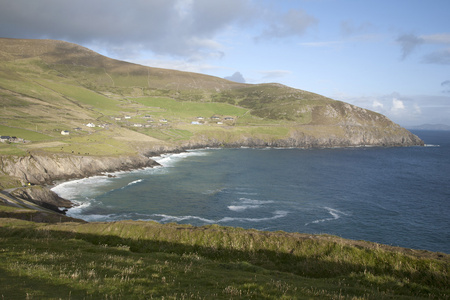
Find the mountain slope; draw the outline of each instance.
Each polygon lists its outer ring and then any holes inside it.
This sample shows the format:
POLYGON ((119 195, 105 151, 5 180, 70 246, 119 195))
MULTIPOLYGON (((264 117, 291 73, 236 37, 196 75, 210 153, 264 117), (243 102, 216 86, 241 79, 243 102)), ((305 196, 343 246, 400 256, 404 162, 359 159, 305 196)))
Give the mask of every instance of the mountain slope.
POLYGON ((20 137, 30 142, 22 143, 0 144, 0 154, 11 154, 24 155, 28 152, 35 153, 40 151, 82 155, 116 155, 146 153, 205 146, 279 146, 302 147, 357 146, 362 145, 397 146, 422 145, 422 140, 380 114, 309 92, 288 87, 278 84, 242 84, 211 76, 193 73, 147 67, 108 58, 83 47, 62 41, 44 40, 0 39, 0 135, 20 137), (63 130, 69 135, 60 135, 63 130), (94 127, 86 127, 90 122, 94 127))

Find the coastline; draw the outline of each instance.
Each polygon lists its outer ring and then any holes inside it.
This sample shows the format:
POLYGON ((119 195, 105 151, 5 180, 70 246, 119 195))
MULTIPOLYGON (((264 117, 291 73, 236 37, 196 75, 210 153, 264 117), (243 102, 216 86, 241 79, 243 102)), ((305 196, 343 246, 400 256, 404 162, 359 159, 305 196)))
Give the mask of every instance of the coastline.
MULTIPOLYGON (((87 204, 81 203, 68 197, 63 195, 58 191, 58 187, 63 188, 65 184, 69 185, 75 182, 87 181, 91 180, 113 178, 120 177, 121 174, 128 174, 134 172, 139 172, 146 169, 164 168, 171 167, 166 165, 165 160, 169 160, 174 156, 182 155, 193 152, 209 150, 234 149, 258 149, 262 150, 266 149, 285 150, 290 150, 294 149, 305 150, 318 149, 316 150, 327 149, 335 149, 370 148, 394 148, 392 147, 373 145, 360 145, 356 146, 347 146, 325 147, 316 147, 312 148, 306 147, 299 148, 299 147, 251 147, 244 146, 236 147, 201 147, 190 149, 183 149, 177 148, 171 151, 161 152, 147 158, 154 161, 158 164, 150 167, 121 170, 97 174, 80 178, 70 178, 58 181, 52 184, 47 186, 49 189, 65 199, 71 201, 74 205, 69 209, 75 209, 87 204)), ((417 145, 415 146, 407 146, 410 147, 422 147, 417 145)), ((73 216, 77 218, 79 216, 73 216)), ((135 183, 132 182, 128 184, 135 183)))
MULTIPOLYGON (((136 189, 135 187, 129 190, 124 188, 128 185, 139 183, 139 187, 137 189, 144 189, 146 185, 151 185, 151 182, 161 182, 157 177, 148 178, 147 175, 153 176, 153 170, 149 173, 145 172, 141 174, 131 175, 127 175, 121 178, 121 174, 127 174, 132 173, 135 171, 139 172, 146 169, 146 167, 142 169, 136 169, 121 171, 109 172, 101 173, 100 176, 93 176, 99 178, 103 178, 102 180, 108 181, 110 183, 95 191, 96 195, 100 195, 101 190, 108 192, 117 190, 119 193, 117 198, 111 202, 107 199, 111 198, 106 193, 105 197, 98 197, 94 195, 88 197, 95 200, 90 204, 91 208, 81 208, 78 210, 76 215, 69 214, 67 215, 76 218, 80 217, 86 221, 91 222, 113 222, 121 220, 153 220, 157 222, 163 217, 156 216, 160 210, 156 209, 158 206, 158 199, 164 199, 164 195, 172 188, 170 184, 165 184, 163 185, 169 188, 158 189, 158 184, 152 186, 150 190, 160 190, 158 196, 146 204, 144 203, 140 209, 136 201, 140 201, 140 196, 133 196, 133 201, 130 197, 130 200, 124 207, 132 205, 133 209, 129 211, 125 208, 122 214, 121 209, 122 206, 115 206, 120 199, 126 200, 126 195, 136 189), (145 217, 145 213, 141 209, 145 210, 145 205, 153 209, 153 211, 146 214, 150 217, 145 217), (139 181, 140 178, 144 178, 145 182, 139 181), (88 217, 85 220, 82 216, 84 215, 88 217), (112 204, 111 209, 106 206, 112 204), (118 182, 113 178, 119 178, 118 182), (125 191, 119 191, 123 189, 125 191), (112 208, 116 207, 116 209, 112 208)), ((205 150, 213 150, 205 152, 210 155, 218 150, 223 149, 218 147, 203 147, 205 148, 187 149, 180 150, 180 148, 175 151, 160 153, 155 156, 149 157, 147 158, 155 161, 165 167, 160 167, 161 169, 167 167, 166 163, 164 163, 164 160, 168 159, 169 165, 168 167, 176 167, 172 169, 160 170, 155 172, 155 175, 159 177, 158 174, 167 173, 173 174, 178 173, 176 168, 180 166, 171 164, 175 161, 173 157, 182 157, 192 152, 201 152, 205 150)), ((314 155, 312 156, 335 155, 331 153, 336 153, 340 156, 340 153, 357 153, 350 149, 359 148, 375 148, 372 146, 368 147, 364 146, 358 146, 356 147, 328 147, 314 148, 319 151, 310 151, 310 148, 302 148, 299 153, 304 153, 300 156, 306 155, 307 156, 314 155), (341 149, 343 148, 348 148, 349 150, 335 152, 333 149, 341 149), (332 149, 328 151, 323 151, 322 148, 332 149)), ((399 149, 397 150, 398 147, 387 147, 379 146, 380 149, 371 150, 367 149, 369 151, 359 150, 356 152, 360 153, 373 153, 378 156, 384 156, 384 153, 400 153, 407 152, 418 153, 427 152, 424 147, 400 147, 406 150, 399 149), (411 150, 405 149, 410 148, 411 150)), ((238 150, 230 153, 238 153, 239 149, 244 148, 244 152, 248 153, 244 157, 257 155, 258 157, 262 155, 263 156, 269 154, 263 154, 265 149, 286 150, 292 150, 294 147, 285 147, 281 148, 269 147, 252 147, 252 149, 247 149, 251 147, 241 146, 240 148, 233 148, 238 150)), ((74 180, 83 180, 92 178, 92 176, 88 177, 78 178, 72 178, 64 180, 60 180, 53 183, 53 185, 46 185, 50 189, 58 185, 70 182, 74 180)), ((185 216, 198 216, 200 215, 190 213, 184 214, 173 213, 164 211, 164 213, 169 217, 187 218, 185 216)), ((82 193, 87 195, 92 186, 83 184, 78 186, 78 189, 87 191, 82 193)), ((187 159, 192 162, 188 162, 190 169, 195 168, 195 163, 200 160, 196 158, 192 159, 187 159)), ((240 218, 241 211, 236 214, 236 212, 230 213, 225 217, 233 217, 240 218)), ((276 158, 285 156, 284 151, 274 152, 276 158)), ((237 197, 235 201, 225 205, 241 205, 241 203, 237 197)), ((215 220, 222 220, 222 215, 216 218, 208 216, 204 219, 215 220)), ((260 201, 270 199, 256 198, 249 196, 241 196, 244 197, 254 199, 260 199, 258 200, 250 200, 253 201, 260 201)), ((267 218, 267 215, 272 216, 270 215, 271 211, 266 211, 262 217, 267 218)), ((161 220, 162 223, 173 222, 168 219, 161 220)), ((259 230, 268 230, 263 226, 258 226, 259 230)), ((177 180, 173 182, 178 182, 182 177, 175 175, 177 180)), ((305 232, 303 229, 296 229, 296 232, 305 232)), ((188 222, 184 218, 180 225, 188 222)), ((191 223, 200 227, 199 222, 191 223)), ((215 157, 206 160, 216 161, 215 157)), ((437 143, 432 140, 428 141, 426 142, 430 142, 433 144, 437 143)), ((340 209, 341 212, 348 213, 348 211, 340 209)), ((340 207, 329 206, 329 207, 339 209, 340 207)), ((233 226, 223 223, 224 226, 233 226)), ((203 178, 200 176, 193 176, 197 178, 203 178)), ((181 174, 186 174, 182 169, 181 174)), ((215 187, 214 183, 212 183, 211 187, 215 187)), ((82 201, 84 198, 76 198, 82 201)), ((183 203, 180 199, 178 203, 183 203)), ((268 206, 263 206, 264 210, 268 206)), ((187 173, 187 174, 191 174, 192 171, 187 173)), ((87 202, 91 201, 86 198, 87 202)), ((73 199, 68 197, 65 199, 73 199)), ((222 157, 222 154, 218 155, 222 157)), ((148 168, 150 170, 154 168, 148 168)), ((183 196, 183 193, 179 194, 183 196)), ((228 211, 226 208, 225 206, 225 210, 228 211)), ((310 220, 307 221, 311 223, 310 220)), ((235 226, 240 226, 239 224, 235 226)), ((292 152, 296 153, 297 151, 292 152)))
MULTIPOLYGON (((272 149, 335 149, 369 147, 400 147, 423 146, 424 142, 418 137, 410 132, 404 136, 394 138, 386 136, 368 143, 358 137, 353 139, 332 137, 324 138, 316 138, 302 134, 298 135, 294 133, 290 138, 270 141, 266 141, 250 137, 246 137, 238 141, 206 140, 190 141, 180 145, 166 146, 154 146, 138 154, 115 156, 80 156, 67 154, 33 153, 24 157, 8 157, 0 156, 0 162, 3 172, 20 180, 23 186, 31 184, 40 186, 50 191, 59 184, 70 181, 84 179, 96 176, 116 176, 115 174, 148 168, 159 167, 158 159, 164 156, 206 149, 227 149, 252 148, 261 149, 265 148, 272 149)), ((35 199, 40 203, 43 199, 35 199)))

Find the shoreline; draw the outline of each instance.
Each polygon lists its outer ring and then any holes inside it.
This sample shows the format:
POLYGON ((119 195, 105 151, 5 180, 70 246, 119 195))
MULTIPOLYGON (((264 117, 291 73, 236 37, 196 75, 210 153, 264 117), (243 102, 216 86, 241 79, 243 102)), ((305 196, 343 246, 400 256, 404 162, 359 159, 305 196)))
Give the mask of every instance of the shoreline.
MULTIPOLYGON (((325 150, 329 149, 331 150, 335 149, 337 150, 341 149, 382 148, 395 148, 399 146, 360 145, 359 145, 357 146, 346 146, 324 147, 265 147, 261 146, 257 147, 249 147, 245 146, 235 147, 204 147, 180 149, 181 148, 155 153, 151 156, 145 156, 149 159, 157 163, 158 165, 149 167, 130 169, 101 173, 90 176, 65 179, 59 180, 52 184, 45 185, 45 187, 54 192, 54 188, 66 184, 76 181, 88 180, 94 178, 113 178, 120 177, 121 174, 128 174, 133 172, 137 172, 148 169, 161 168, 165 168, 164 164, 159 162, 164 159, 171 156, 191 152, 211 150, 234 149, 238 150, 242 149, 265 150, 325 150)), ((80 207, 84 203, 80 203, 75 200, 72 200, 62 197, 63 198, 73 203, 73 206, 66 211, 68 211, 73 208, 80 207)), ((408 147, 424 147, 420 145, 414 145, 412 146, 405 146, 408 147)), ((61 197, 60 193, 56 193, 57 195, 61 197)))
MULTIPOLYGON (((92 163, 98 163, 100 168, 88 169, 88 172, 82 172, 81 166, 76 173, 64 170, 54 178, 48 174, 52 167, 42 168, 43 173, 48 176, 39 182, 32 183, 32 185, 39 186, 52 192, 54 188, 64 183, 79 180, 95 177, 114 177, 122 173, 137 171, 142 170, 147 168, 151 169, 162 166, 158 163, 158 159, 166 156, 205 150, 238 149, 261 149, 290 150, 294 149, 305 150, 309 150, 365 148, 380 148, 403 147, 423 147, 424 143, 412 145, 368 145, 364 144, 358 145, 342 145, 332 146, 324 145, 292 146, 260 145, 247 145, 247 143, 229 144, 217 144, 213 143, 209 145, 199 144, 192 144, 184 146, 178 146, 167 148, 160 148, 156 150, 147 151, 136 155, 123 155, 115 157, 93 156, 60 155, 56 154, 47 154, 43 156, 50 162, 54 160, 59 161, 62 157, 69 161, 76 160, 86 160, 92 163), (102 170, 105 166, 101 164, 106 160, 114 160, 113 166, 102 170), (142 159, 135 161, 132 160, 138 157, 142 159)), ((39 158, 41 156, 30 154, 30 156, 24 158, 30 160, 39 158)), ((62 198, 74 204, 70 208, 80 206, 71 200, 62 198)), ((66 214, 63 210, 61 213, 66 214)), ((71 162, 73 168, 74 163, 71 162)), ((42 202, 42 199, 37 200, 42 202)), ((26 186, 25 183, 22 188, 26 186)))

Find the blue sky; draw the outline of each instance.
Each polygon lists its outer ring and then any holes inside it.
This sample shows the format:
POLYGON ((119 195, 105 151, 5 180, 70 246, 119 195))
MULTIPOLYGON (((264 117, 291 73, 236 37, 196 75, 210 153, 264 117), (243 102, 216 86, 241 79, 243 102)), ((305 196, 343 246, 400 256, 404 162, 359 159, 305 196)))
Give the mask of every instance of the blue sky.
POLYGON ((395 122, 405 126, 433 123, 450 124, 450 0, 440 0, 265 0, 80 0, 76 1, 56 0, 0 0, 0 36, 16 38, 44 38, 59 39, 80 44, 110 57, 151 66, 197 72, 250 83, 275 82, 324 95, 385 114, 395 122))

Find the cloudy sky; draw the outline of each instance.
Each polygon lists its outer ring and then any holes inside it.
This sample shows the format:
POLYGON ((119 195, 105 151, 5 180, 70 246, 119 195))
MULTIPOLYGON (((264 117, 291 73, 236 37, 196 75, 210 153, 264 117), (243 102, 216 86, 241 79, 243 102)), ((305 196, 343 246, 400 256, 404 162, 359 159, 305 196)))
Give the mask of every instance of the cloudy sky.
POLYGON ((317 93, 382 113, 403 126, 436 123, 450 124, 450 0, 200 0, 0 0, 0 37, 60 39, 82 45, 110 57, 151 66, 197 72, 248 83, 276 82, 317 93))

